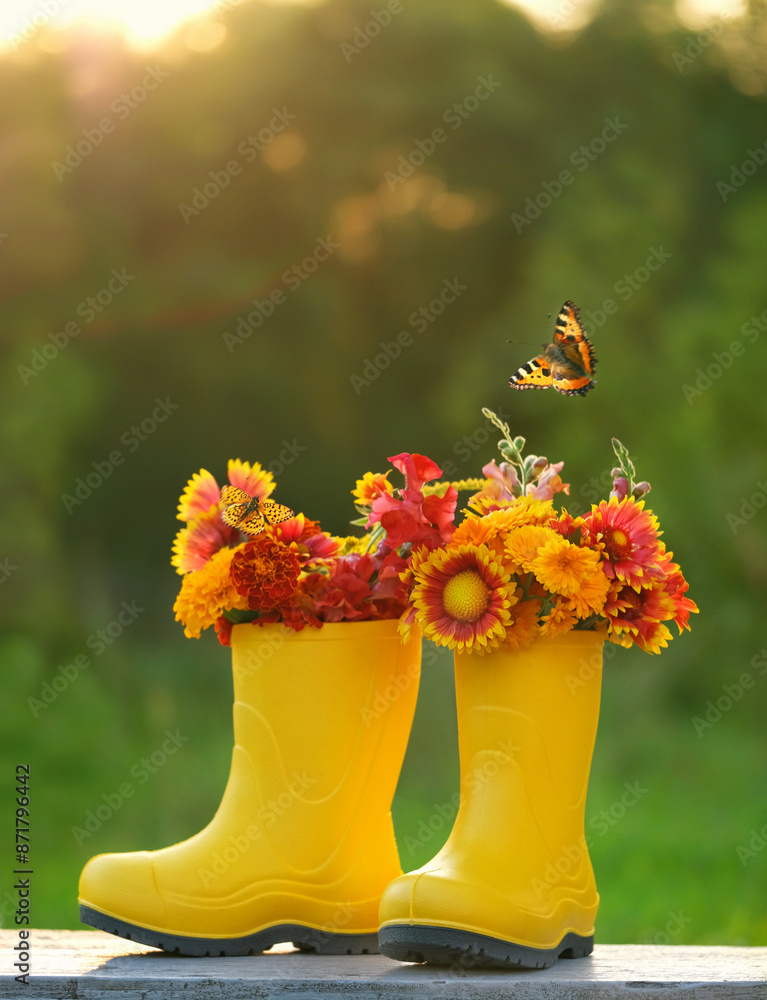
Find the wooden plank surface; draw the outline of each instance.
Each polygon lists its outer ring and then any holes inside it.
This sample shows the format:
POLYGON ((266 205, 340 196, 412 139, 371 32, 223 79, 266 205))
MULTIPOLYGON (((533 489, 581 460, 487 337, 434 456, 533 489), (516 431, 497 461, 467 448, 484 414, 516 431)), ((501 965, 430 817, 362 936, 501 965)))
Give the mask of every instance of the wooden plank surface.
POLYGON ((515 998, 522 1000, 580 1000, 616 998, 623 1000, 727 1000, 767 1000, 767 948, 671 946, 597 945, 591 958, 560 962, 551 969, 534 971, 464 970, 402 964, 380 956, 322 957, 300 954, 285 945, 259 956, 223 958, 188 958, 168 954, 97 931, 30 931, 30 973, 28 986, 15 982, 13 946, 18 943, 17 931, 0 930, 0 997, 29 997, 38 1000, 98 1000, 168 1000, 175 997, 185 1000, 263 1000, 316 997, 325 1000, 394 1000, 438 997, 444 1000, 515 998))

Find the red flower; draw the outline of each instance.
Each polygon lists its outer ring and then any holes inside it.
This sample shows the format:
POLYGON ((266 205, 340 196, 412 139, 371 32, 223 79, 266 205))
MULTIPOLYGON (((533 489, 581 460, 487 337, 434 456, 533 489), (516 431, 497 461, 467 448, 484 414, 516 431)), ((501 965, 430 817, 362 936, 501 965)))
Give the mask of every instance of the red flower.
POLYGON ((383 543, 379 548, 379 552, 376 560, 378 571, 378 577, 373 586, 373 598, 377 601, 382 601, 386 599, 393 599, 401 603, 404 610, 404 602, 406 598, 406 587, 400 576, 408 569, 409 561, 383 543))
POLYGON ((387 459, 405 476, 406 488, 420 491, 424 483, 437 479, 442 475, 442 470, 429 458, 419 454, 401 453, 387 459))
POLYGON ((376 609, 370 600, 372 593, 369 582, 376 568, 372 557, 368 554, 362 555, 352 554, 341 558, 332 565, 325 592, 316 602, 316 606, 324 621, 335 622, 346 620, 363 620, 371 617, 376 609))
POLYGON ((215 621, 214 627, 220 644, 224 646, 231 646, 231 633, 234 623, 228 619, 224 614, 215 621))
POLYGON ((306 626, 321 628, 322 621, 318 613, 318 603, 327 590, 328 576, 320 573, 310 573, 305 575, 299 580, 299 584, 291 599, 290 605, 282 609, 282 620, 285 625, 297 631, 301 631, 306 626))
POLYGON ((389 459, 406 477, 406 487, 391 494, 382 494, 373 501, 371 513, 367 525, 368 529, 379 522, 386 532, 386 544, 393 550, 407 544, 423 545, 431 550, 449 540, 454 530, 453 524, 458 495, 457 490, 451 485, 442 497, 434 493, 424 497, 423 488, 425 482, 441 476, 441 469, 433 462, 424 456, 404 453, 389 459))
POLYGON ((239 594, 246 599, 251 610, 265 612, 276 610, 289 603, 296 589, 300 568, 298 557, 291 547, 269 537, 259 536, 236 551, 231 564, 230 572, 232 583, 239 594))

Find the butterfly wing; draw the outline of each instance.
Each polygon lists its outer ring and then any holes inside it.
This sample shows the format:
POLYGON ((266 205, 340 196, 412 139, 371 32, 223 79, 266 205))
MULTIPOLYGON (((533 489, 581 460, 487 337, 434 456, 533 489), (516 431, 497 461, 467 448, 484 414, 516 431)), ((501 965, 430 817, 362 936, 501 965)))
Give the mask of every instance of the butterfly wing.
POLYGON ((275 502, 270 500, 262 500, 260 504, 263 513, 270 522, 276 524, 289 519, 295 516, 293 510, 284 505, 275 502))
POLYGON ((244 503, 231 504, 221 512, 221 517, 225 524, 231 527, 239 527, 241 521, 244 517, 247 511, 248 505, 244 503))
POLYGON ((251 498, 244 490, 232 485, 226 485, 221 488, 220 495, 220 502, 226 506, 234 504, 250 504, 251 498))
POLYGON ((256 535, 261 533, 265 527, 265 520, 260 510, 256 509, 249 514, 238 523, 239 529, 249 535, 256 535))
POLYGON ((547 347, 545 352, 551 366, 553 387, 563 395, 584 395, 595 386, 594 376, 596 364, 596 356, 592 345, 581 324, 579 310, 572 301, 568 300, 564 304, 557 318, 553 343, 547 347))
POLYGON ((554 374, 553 379, 553 387, 562 394, 570 396, 579 395, 585 395, 595 386, 595 381, 587 375, 576 378, 571 378, 566 376, 554 374))
POLYGON ((251 497, 244 491, 237 487, 230 485, 225 485, 220 492, 220 502, 225 506, 221 512, 221 516, 224 523, 231 527, 240 527, 240 522, 244 518, 251 503, 251 497))
POLYGON ((540 355, 520 367, 509 379, 509 385, 515 389, 542 388, 550 387, 553 383, 552 371, 549 361, 545 355, 540 355))

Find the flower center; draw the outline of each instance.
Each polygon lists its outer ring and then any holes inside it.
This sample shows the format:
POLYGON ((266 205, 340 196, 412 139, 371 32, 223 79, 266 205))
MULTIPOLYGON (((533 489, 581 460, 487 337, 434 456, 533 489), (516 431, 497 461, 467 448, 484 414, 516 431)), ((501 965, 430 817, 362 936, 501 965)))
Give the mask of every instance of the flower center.
POLYGON ((607 549, 612 558, 624 559, 629 557, 633 549, 632 545, 629 538, 625 532, 618 528, 612 527, 605 532, 605 539, 607 549))
POLYGON ((467 622, 476 622, 487 610, 489 603, 490 591, 479 572, 472 569, 467 569, 459 572, 445 585, 443 592, 443 606, 446 613, 455 620, 467 622))

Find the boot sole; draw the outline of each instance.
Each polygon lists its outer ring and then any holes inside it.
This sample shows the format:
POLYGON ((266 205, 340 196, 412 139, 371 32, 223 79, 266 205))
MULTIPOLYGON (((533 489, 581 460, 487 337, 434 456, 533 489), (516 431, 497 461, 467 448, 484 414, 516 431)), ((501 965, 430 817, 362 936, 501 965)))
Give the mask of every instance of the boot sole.
POLYGON ((552 967, 559 958, 579 958, 589 956, 593 950, 593 936, 585 937, 572 933, 567 933, 556 947, 549 949, 538 949, 514 944, 494 937, 457 929, 425 925, 393 924, 379 929, 379 950, 385 956, 401 961, 455 967, 456 971, 474 968, 518 968, 543 969, 552 967))
POLYGON ((197 957, 242 956, 258 954, 279 943, 290 942, 301 951, 322 955, 345 955, 378 954, 377 934, 349 934, 330 932, 290 923, 276 925, 246 936, 231 938, 210 938, 179 935, 151 929, 109 916, 86 905, 80 904, 80 918, 83 923, 115 935, 168 952, 197 957))

